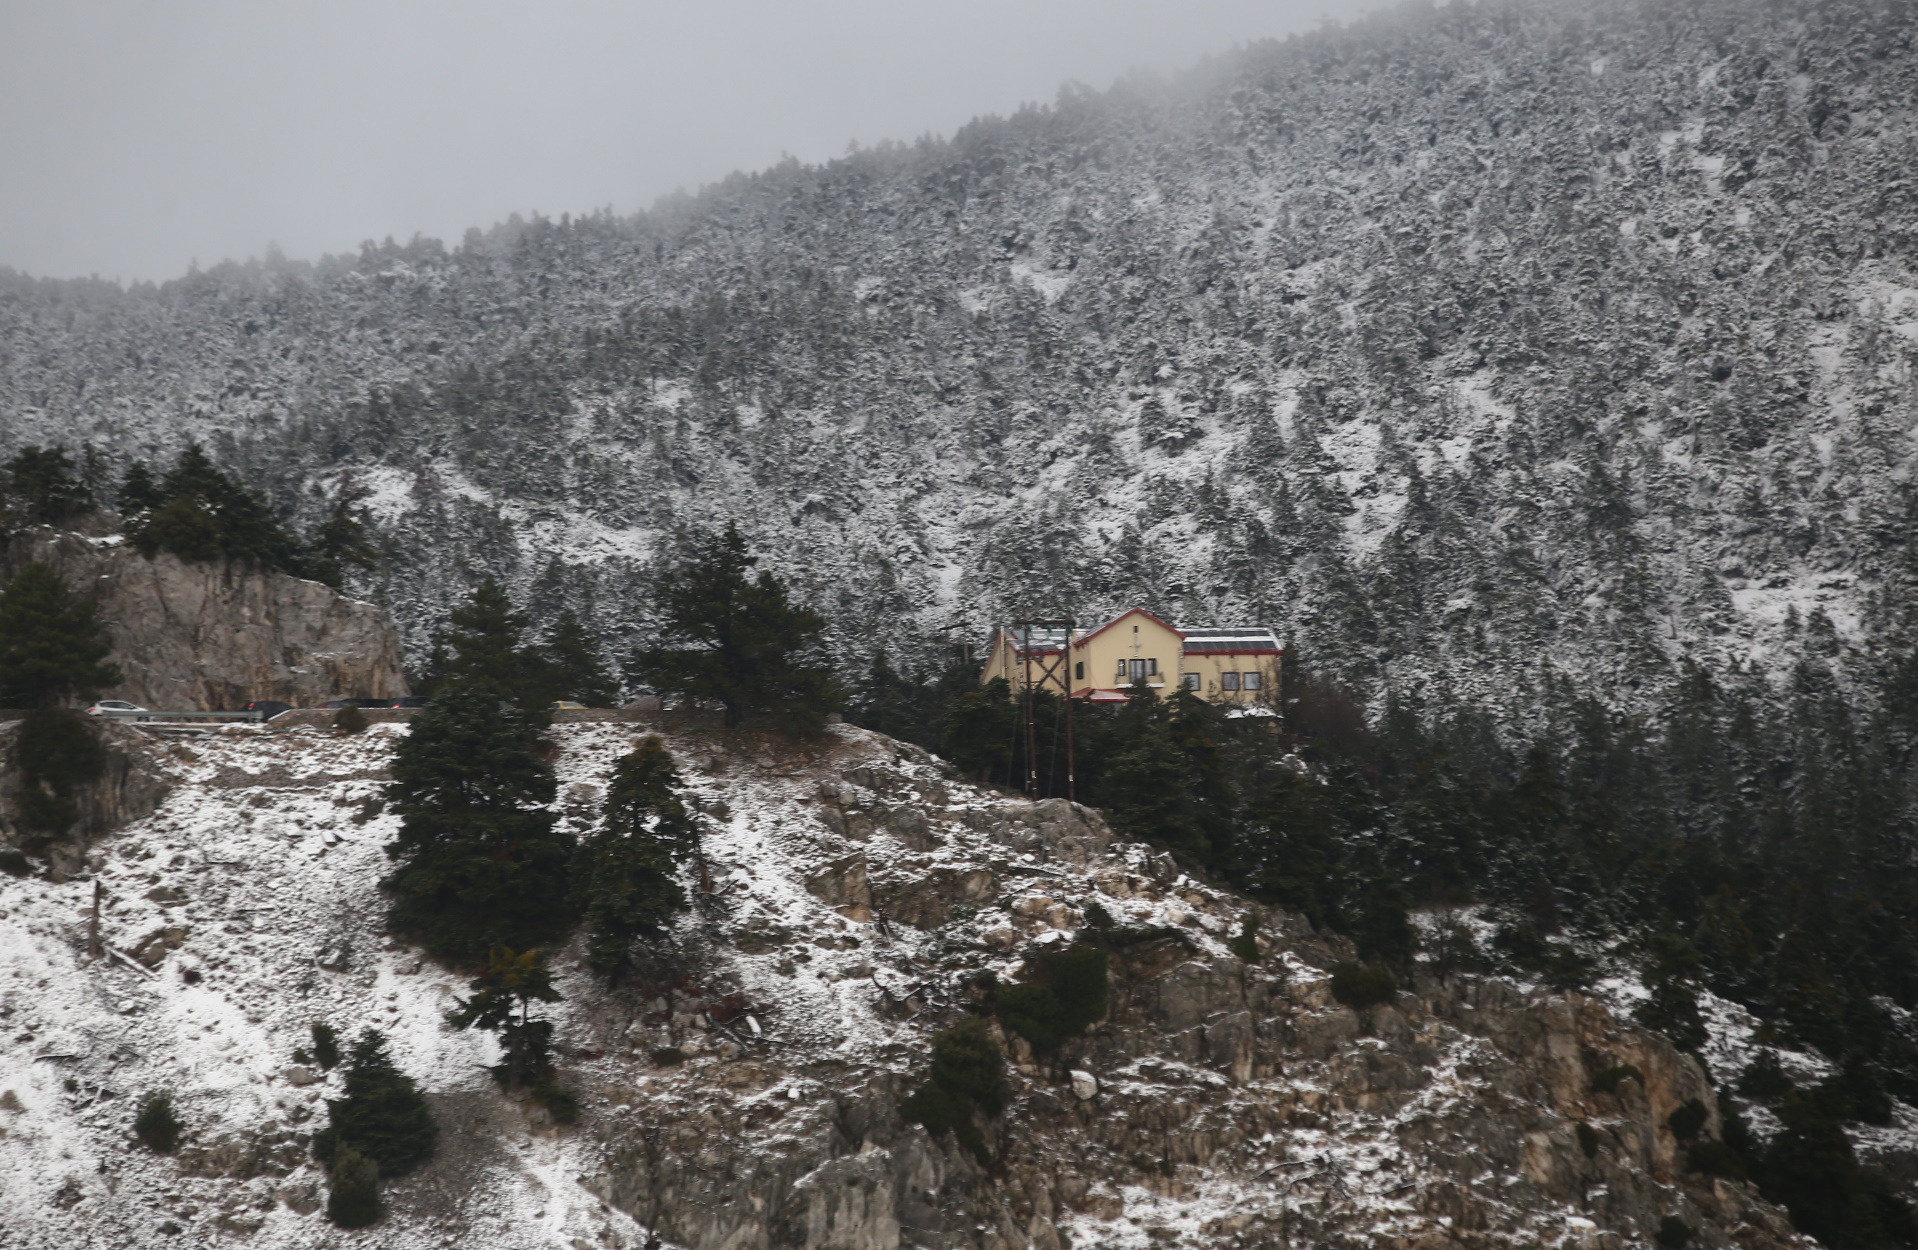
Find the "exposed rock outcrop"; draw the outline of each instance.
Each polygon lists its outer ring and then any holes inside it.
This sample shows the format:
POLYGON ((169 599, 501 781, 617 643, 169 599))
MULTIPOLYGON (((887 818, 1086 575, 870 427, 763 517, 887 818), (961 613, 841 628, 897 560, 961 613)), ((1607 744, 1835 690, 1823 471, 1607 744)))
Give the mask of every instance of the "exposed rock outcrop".
MULTIPOLYGON (((741 937, 620 1033, 618 1011, 592 1010, 593 1050, 688 1057, 663 1068, 633 1063, 608 1091, 606 1168, 588 1186, 671 1244, 698 1250, 946 1250, 1168 1245, 1485 1247, 1547 1244, 1596 1249, 1648 1243, 1666 1216, 1682 1218, 1704 1247, 1800 1245, 1786 1218, 1748 1187, 1690 1172, 1666 1119, 1690 1099, 1714 1106, 1699 1064, 1590 1000, 1480 976, 1424 977, 1392 1003, 1358 1013, 1332 1000, 1328 968, 1353 952, 1295 917, 1266 916, 1257 964, 1244 963, 1225 943, 1246 915, 1243 901, 1184 877, 1167 856, 1116 841, 1097 812, 1060 801, 1008 802, 949 782, 934 760, 877 736, 847 729, 833 752, 801 765, 733 747, 715 793, 752 796, 755 815, 731 817, 735 849, 743 823, 813 830, 781 866, 824 911, 820 919, 756 914, 751 898, 734 906, 741 937), (1075 941, 1102 943, 1110 952, 1110 1008, 1104 1021, 1060 1056, 1044 1060, 992 1023, 1013 1065, 1013 1101, 997 1126, 991 1167, 899 1118, 899 1102, 923 1077, 928 1035, 965 1016, 980 971, 1016 979, 1029 953, 1075 941), (724 1018, 744 1009, 767 1021, 766 1040, 724 1018), (1084 920, 1094 901, 1119 924, 1096 932, 1084 920), (1638 1075, 1595 1091, 1598 1074, 1627 1065, 1638 1075), (805 982, 815 976, 836 988, 827 1000, 805 982)), ((720 754, 706 743, 674 742, 702 759, 720 754)), ((780 887, 754 876, 753 895, 777 897, 780 887)))
POLYGON ((226 562, 189 563, 165 552, 147 559, 115 536, 95 538, 41 526, 15 535, 0 558, 0 573, 8 576, 31 560, 49 564, 74 590, 95 595, 126 680, 106 695, 161 710, 231 710, 253 700, 272 699, 303 706, 339 696, 396 697, 407 693, 397 631, 378 607, 348 599, 323 584, 226 562))
MULTIPOLYGON (((167 763, 168 749, 130 726, 105 720, 92 726, 106 749, 102 774, 74 795, 79 817, 73 826, 54 837, 26 828, 19 819, 18 800, 10 768, 0 789, 0 844, 23 847, 45 857, 53 873, 70 875, 81 871, 91 839, 151 814, 164 799, 174 776, 167 763)), ((11 761, 20 721, 0 721, 0 761, 11 761)))

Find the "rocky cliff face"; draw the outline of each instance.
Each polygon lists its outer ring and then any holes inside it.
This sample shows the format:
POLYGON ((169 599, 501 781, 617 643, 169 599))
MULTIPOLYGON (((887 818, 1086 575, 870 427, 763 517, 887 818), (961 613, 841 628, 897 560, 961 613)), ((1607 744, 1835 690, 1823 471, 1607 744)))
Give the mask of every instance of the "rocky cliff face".
POLYGON ((165 552, 149 560, 113 536, 99 538, 42 527, 19 534, 0 553, 0 572, 9 575, 30 560, 50 564, 75 590, 96 595, 126 681, 106 695, 160 710, 235 709, 252 700, 273 699, 304 706, 340 696, 395 697, 407 693, 397 634, 381 609, 345 598, 320 583, 224 563, 189 563, 165 552))
MULTIPOLYGON (((79 817, 71 827, 57 835, 27 828, 19 818, 18 795, 10 776, 0 787, 0 846, 24 849, 46 860, 49 871, 59 879, 82 872, 91 840, 151 814, 164 799, 173 778, 172 771, 155 752, 153 741, 139 730, 121 723, 103 722, 94 726, 106 750, 101 775, 74 795, 79 817)), ((11 760, 19 721, 0 723, 0 760, 11 760)))
MULTIPOLYGON (((1391 1002, 1357 1013, 1331 999, 1327 967, 1350 953, 1290 916, 1266 916, 1253 963, 1229 949, 1247 909, 1144 846, 1116 842, 1096 813, 1061 802, 1021 803, 953 781, 923 752, 847 726, 812 745, 666 726, 702 817, 709 892, 658 955, 647 988, 602 986, 560 952, 562 1078, 583 1104, 580 1125, 567 1131, 498 1092, 485 1073, 491 1041, 442 1025, 465 980, 382 936, 378 884, 395 821, 379 800, 397 723, 356 736, 239 725, 196 743, 152 743, 151 770, 174 783, 158 811, 95 845, 106 959, 83 960, 90 881, 0 880, 0 1226, 28 1250, 72 1246, 89 1234, 119 1248, 220 1242, 286 1249, 336 1244, 305 1147, 338 1080, 292 1059, 313 1020, 386 1031, 400 1065, 422 1081, 443 1127, 440 1156, 389 1189, 381 1247, 676 1247, 705 1250, 1217 1246, 1644 1246, 1666 1215, 1682 1218, 1701 1247, 1799 1245, 1781 1216, 1745 1186, 1689 1174, 1666 1122, 1674 1108, 1711 1095, 1697 1063, 1590 1001, 1480 976, 1423 976, 1391 1002), (931 1035, 966 1014, 981 970, 1014 981, 1033 953, 1088 939, 1111 949, 1108 1015, 1053 1063, 1003 1033, 1014 1097, 990 1134, 991 1166, 901 1120, 898 1101, 924 1078, 931 1035), (172 1088, 190 1135, 176 1158, 129 1151, 125 1137, 140 1095, 172 1088), (1599 1091, 1594 1076, 1628 1063, 1641 1075, 1599 1091), (1112 916, 1101 935, 1086 920, 1094 902, 1112 916)), ((612 763, 647 726, 613 721, 556 725, 561 818, 579 831, 591 824, 612 763)))

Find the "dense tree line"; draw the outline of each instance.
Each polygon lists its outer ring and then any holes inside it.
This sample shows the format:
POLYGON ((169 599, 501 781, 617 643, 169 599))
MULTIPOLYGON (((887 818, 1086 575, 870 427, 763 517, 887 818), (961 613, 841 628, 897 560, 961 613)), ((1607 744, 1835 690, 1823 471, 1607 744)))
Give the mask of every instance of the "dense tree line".
POLYGON ((295 539, 261 493, 219 468, 199 445, 189 442, 170 469, 158 476, 142 461, 131 462, 116 485, 99 450, 84 445, 77 461, 62 447, 27 446, 0 466, 0 536, 28 525, 70 526, 97 509, 118 508, 132 545, 149 557, 164 551, 193 562, 231 560, 341 586, 348 571, 371 569, 379 555, 358 491, 340 490, 308 540, 295 539))

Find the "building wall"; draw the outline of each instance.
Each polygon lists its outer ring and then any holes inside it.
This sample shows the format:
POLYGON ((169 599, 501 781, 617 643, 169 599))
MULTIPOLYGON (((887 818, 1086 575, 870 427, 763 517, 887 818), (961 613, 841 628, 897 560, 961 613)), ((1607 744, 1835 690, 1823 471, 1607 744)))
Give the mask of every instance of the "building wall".
POLYGON ((1180 635, 1143 613, 1134 610, 1098 633, 1080 641, 1074 648, 1074 691, 1091 688, 1124 689, 1133 681, 1130 674, 1122 678, 1118 674, 1119 661, 1156 661, 1157 675, 1145 677, 1148 686, 1161 696, 1176 688, 1183 643, 1180 635), (1083 679, 1078 676, 1080 663, 1084 664, 1083 679))
MULTIPOLYGON (((1162 697, 1179 688, 1184 674, 1199 675, 1198 695, 1210 701, 1228 703, 1255 703, 1276 701, 1280 657, 1271 653, 1185 653, 1182 635, 1136 609, 1095 634, 1076 639, 1071 649, 1070 690, 1077 693, 1092 689, 1126 689, 1131 685, 1130 663, 1137 659, 1158 670, 1144 678, 1150 690, 1162 697), (1227 691, 1221 678, 1226 673, 1259 673, 1260 689, 1227 691), (1121 660, 1128 666, 1123 676, 1120 671, 1121 660)), ((996 630, 981 677, 982 685, 996 677, 1004 678, 1016 693, 1024 689, 1024 663, 1009 642, 1007 630, 996 630)), ((1058 691, 1063 689, 1056 675, 1048 678, 1044 672, 1049 656, 1035 656, 1033 681, 1058 691)))

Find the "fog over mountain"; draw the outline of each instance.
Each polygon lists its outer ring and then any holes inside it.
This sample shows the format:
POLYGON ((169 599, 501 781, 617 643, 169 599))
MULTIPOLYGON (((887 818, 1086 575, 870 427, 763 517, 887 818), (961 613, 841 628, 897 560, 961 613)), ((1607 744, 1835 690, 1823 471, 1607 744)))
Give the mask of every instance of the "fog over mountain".
POLYGON ((162 6, 84 0, 0 8, 0 253, 0 264, 42 276, 167 280, 198 264, 281 252, 307 258, 354 248, 364 238, 458 235, 516 212, 631 208, 791 154, 815 162, 884 138, 948 132, 972 118, 1052 98, 1062 81, 1106 84, 1126 72, 1169 72, 1252 39, 1277 36, 1384 6, 1380 0, 981 0, 963 5, 824 0, 802 6, 759 0, 693 6, 653 0, 552 0, 534 10, 502 0, 286 0, 270 5, 182 0, 162 6))
POLYGON ((520 596, 587 609, 620 649, 645 632, 647 567, 675 527, 735 521, 834 618, 849 665, 880 644, 919 659, 939 631, 1034 607, 1092 617, 1135 602, 1187 623, 1265 623, 1371 692, 1490 691, 1519 714, 1568 675, 1628 704, 1695 656, 1775 675, 1809 654, 1845 669, 1898 629, 1909 601, 1918 287, 1914 274, 1914 20, 1905 5, 1493 3, 1406 11, 1234 53, 1171 81, 1129 80, 918 142, 877 146, 819 166, 787 161, 636 215, 515 219, 455 241, 369 246, 354 258, 219 266, 154 287, 7 278, 0 288, 0 408, 5 445, 89 440, 114 456, 164 458, 195 437, 307 519, 341 480, 365 486, 393 559, 362 591, 392 606, 416 645, 483 572, 502 574, 520 596))

